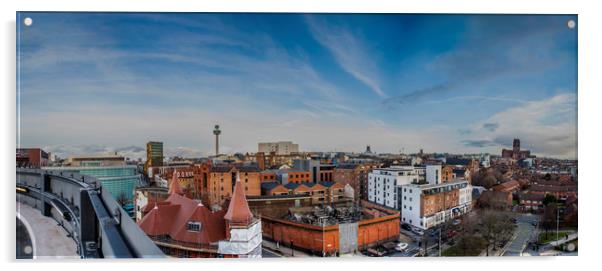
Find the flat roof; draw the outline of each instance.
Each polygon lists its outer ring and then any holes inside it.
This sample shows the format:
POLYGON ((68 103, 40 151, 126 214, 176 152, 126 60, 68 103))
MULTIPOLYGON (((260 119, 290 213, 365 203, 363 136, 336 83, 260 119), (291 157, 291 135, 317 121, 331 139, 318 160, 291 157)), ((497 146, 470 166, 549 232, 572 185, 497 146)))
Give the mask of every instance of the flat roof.
POLYGON ((455 181, 441 183, 439 184, 408 184, 403 186, 411 186, 423 189, 428 189, 432 188, 443 187, 455 184, 468 183, 468 181, 466 180, 453 180, 455 181))

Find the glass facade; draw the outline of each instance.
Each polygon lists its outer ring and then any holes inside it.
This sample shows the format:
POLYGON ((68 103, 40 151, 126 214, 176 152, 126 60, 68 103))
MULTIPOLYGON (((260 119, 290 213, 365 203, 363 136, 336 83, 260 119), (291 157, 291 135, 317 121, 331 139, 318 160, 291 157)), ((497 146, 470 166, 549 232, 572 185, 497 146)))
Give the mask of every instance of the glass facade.
POLYGON ((92 176, 100 180, 104 188, 112 194, 117 201, 125 201, 125 203, 129 203, 133 202, 135 187, 140 183, 140 176, 137 172, 137 166, 127 166, 93 167, 49 167, 44 169, 78 173, 84 175, 92 176))

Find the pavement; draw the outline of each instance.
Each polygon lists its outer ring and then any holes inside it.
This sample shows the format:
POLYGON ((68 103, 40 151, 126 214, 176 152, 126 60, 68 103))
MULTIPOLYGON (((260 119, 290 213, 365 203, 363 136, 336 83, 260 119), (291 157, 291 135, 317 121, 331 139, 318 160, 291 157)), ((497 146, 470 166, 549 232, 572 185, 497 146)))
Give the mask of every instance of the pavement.
POLYGON ((551 242, 550 243, 549 245, 553 246, 557 246, 574 240, 578 238, 578 236, 576 232, 570 234, 565 238, 561 238, 560 240, 551 242))
POLYGON ((262 249, 262 258, 279 258, 283 257, 282 255, 265 248, 264 246, 262 249))
MULTIPOLYGON (((16 206, 17 212, 17 219, 20 220, 26 229, 27 235, 21 234, 17 234, 17 246, 19 243, 26 244, 24 239, 31 238, 30 242, 32 247, 32 259, 79 259, 80 257, 77 253, 77 246, 74 240, 67 236, 67 232, 53 219, 42 215, 40 210, 32 208, 31 206, 17 202, 16 206)), ((24 247, 16 249, 26 249, 26 245, 24 247)))
POLYGON ((559 251, 554 249, 559 245, 578 239, 577 231, 569 235, 568 238, 563 238, 560 240, 541 245, 538 250, 535 250, 531 247, 527 248, 523 253, 523 255, 530 256, 577 256, 577 251, 573 252, 559 251))
POLYGON ((279 245, 271 241, 267 241, 266 239, 262 240, 262 256, 264 255, 263 251, 266 251, 266 255, 270 255, 267 257, 312 257, 312 255, 306 253, 306 252, 293 249, 290 248, 285 246, 279 245))
POLYGON ((523 214, 517 217, 517 228, 515 232, 514 238, 509 242, 501 252, 502 256, 521 256, 525 250, 529 242, 537 240, 537 235, 538 233, 537 226, 534 226, 533 223, 539 223, 539 217, 535 215, 529 214, 523 214))

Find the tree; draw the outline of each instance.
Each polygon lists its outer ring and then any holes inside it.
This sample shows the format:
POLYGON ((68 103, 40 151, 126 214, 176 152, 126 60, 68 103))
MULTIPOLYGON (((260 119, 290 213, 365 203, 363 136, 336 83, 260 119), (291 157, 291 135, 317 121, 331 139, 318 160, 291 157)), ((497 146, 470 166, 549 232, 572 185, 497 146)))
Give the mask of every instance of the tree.
POLYGON ((481 186, 488 189, 497 184, 498 179, 497 179, 493 173, 483 172, 485 173, 480 174, 476 174, 472 182, 474 185, 481 186))
POLYGON ((542 225, 545 230, 546 238, 547 240, 548 236, 548 232, 556 227, 557 219, 557 204, 554 202, 547 204, 544 209, 543 217, 543 221, 542 225))
POLYGON ((549 181, 553 178, 552 177, 550 173, 546 173, 543 178, 544 179, 548 181, 549 181))
POLYGON ((468 253, 471 248, 475 246, 473 239, 474 238, 472 238, 468 236, 462 236, 459 240, 457 244, 458 249, 461 251, 461 255, 464 256, 469 256, 469 254, 468 253))
POLYGON ((546 194, 543 200, 543 205, 546 206, 550 203, 556 203, 557 201, 556 197, 555 196, 550 194, 546 194))
POLYGON ((516 226, 509 215, 501 212, 495 211, 487 211, 483 213, 480 231, 483 237, 487 242, 487 255, 489 255, 489 248, 492 244, 495 250, 496 245, 503 243, 509 240, 516 226))

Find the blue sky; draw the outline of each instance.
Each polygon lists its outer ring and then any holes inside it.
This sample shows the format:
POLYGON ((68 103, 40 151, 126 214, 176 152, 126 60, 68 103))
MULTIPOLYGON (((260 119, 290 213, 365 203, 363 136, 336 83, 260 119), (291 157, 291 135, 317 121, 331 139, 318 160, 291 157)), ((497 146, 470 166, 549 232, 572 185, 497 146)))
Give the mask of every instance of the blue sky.
POLYGON ((18 21, 31 16, 32 26, 19 25, 20 145, 41 146, 60 155, 87 154, 116 149, 134 157, 139 156, 146 140, 164 140, 168 154, 191 156, 210 154, 213 148, 212 125, 219 122, 223 129, 221 149, 225 152, 255 152, 259 141, 292 140, 308 151, 362 151, 368 144, 377 152, 414 152, 421 148, 428 152, 477 153, 483 152, 498 153, 516 137, 521 138, 524 147, 539 155, 576 158, 577 60, 577 28, 567 28, 567 22, 578 18, 567 15, 523 15, 277 14, 45 13, 20 13, 18 21))

